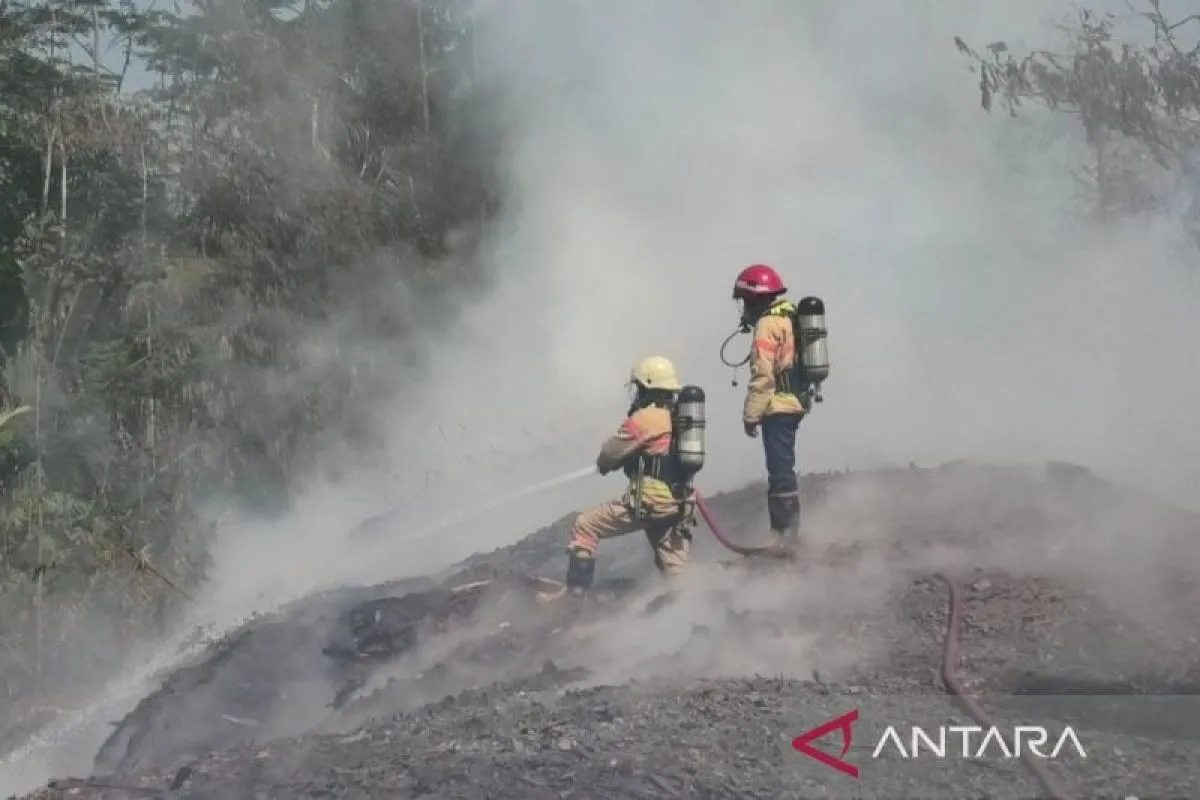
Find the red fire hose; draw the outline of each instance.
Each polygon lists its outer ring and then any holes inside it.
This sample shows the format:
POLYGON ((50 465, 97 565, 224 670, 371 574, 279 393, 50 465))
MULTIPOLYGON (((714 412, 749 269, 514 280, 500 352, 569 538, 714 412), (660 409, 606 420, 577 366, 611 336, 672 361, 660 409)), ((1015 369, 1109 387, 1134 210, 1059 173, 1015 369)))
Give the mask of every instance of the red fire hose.
POLYGON ((771 547, 747 547, 736 543, 727 537, 716 522, 703 496, 698 492, 694 492, 696 506, 710 529, 719 542, 725 547, 736 554, 744 556, 755 556, 771 554, 775 552, 771 547))
MULTIPOLYGON (((961 594, 957 585, 944 575, 940 576, 948 586, 948 616, 944 638, 941 671, 940 675, 944 686, 949 693, 955 696, 968 713, 983 728, 995 728, 995 723, 976 701, 966 693, 957 672, 962 614, 961 594)), ((704 498, 696 491, 695 500, 697 508, 717 540, 730 551, 743 556, 758 556, 770 552, 769 548, 741 546, 727 537, 716 522, 704 498)), ((1066 791, 1040 762, 1036 761, 1026 752, 1021 752, 1021 760, 1048 794, 1051 800, 1071 800, 1071 795, 1066 791)))
MULTIPOLYGON (((955 696, 970 715, 981 727, 990 728, 996 724, 976 701, 966 693, 957 673, 957 666, 959 658, 959 634, 962 616, 961 594, 957 584, 943 574, 942 579, 947 585, 949 590, 948 617, 943 648, 941 678, 946 689, 955 696)), ((1020 758, 1048 794, 1051 800, 1071 800, 1071 795, 1060 785, 1043 764, 1034 760, 1027 751, 1021 753, 1020 758)))

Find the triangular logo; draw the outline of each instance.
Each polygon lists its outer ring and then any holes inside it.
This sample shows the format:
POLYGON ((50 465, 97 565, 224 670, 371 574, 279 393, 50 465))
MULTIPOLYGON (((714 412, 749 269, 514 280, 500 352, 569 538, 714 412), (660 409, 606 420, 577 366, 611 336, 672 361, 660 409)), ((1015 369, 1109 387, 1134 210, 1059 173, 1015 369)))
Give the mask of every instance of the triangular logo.
POLYGON ((792 747, 802 753, 855 779, 859 778, 859 769, 843 759, 851 747, 853 739, 852 725, 859 719, 859 711, 855 709, 843 715, 808 731, 792 740, 792 747), (832 756, 813 747, 810 743, 836 730, 841 731, 843 743, 839 758, 832 756))

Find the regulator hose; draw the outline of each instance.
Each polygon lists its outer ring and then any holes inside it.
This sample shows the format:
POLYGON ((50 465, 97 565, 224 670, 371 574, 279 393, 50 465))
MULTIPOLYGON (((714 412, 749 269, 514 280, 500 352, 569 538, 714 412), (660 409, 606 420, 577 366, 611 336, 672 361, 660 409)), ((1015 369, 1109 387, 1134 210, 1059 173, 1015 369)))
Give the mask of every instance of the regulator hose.
POLYGON ((748 333, 750 329, 743 325, 738 328, 725 339, 721 346, 719 355, 723 364, 733 369, 733 377, 730 385, 735 387, 738 385, 737 374, 737 370, 748 363, 751 359, 752 351, 748 351, 744 359, 736 363, 730 361, 726 356, 726 351, 728 346, 733 339, 740 334, 748 333))
POLYGON ((721 345, 720 352, 720 358, 723 364, 736 370, 739 367, 746 365, 751 360, 751 353, 748 351, 745 357, 742 361, 735 363, 731 362, 726 356, 726 351, 728 346, 735 337, 741 334, 749 333, 749 330, 744 327, 739 327, 728 336, 721 345))

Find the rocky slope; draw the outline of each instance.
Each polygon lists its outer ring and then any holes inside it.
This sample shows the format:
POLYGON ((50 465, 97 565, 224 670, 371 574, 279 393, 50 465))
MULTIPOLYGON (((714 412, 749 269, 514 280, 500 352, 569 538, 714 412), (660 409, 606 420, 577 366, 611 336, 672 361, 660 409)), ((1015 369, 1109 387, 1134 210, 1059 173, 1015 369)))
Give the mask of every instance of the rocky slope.
MULTIPOLYGON (((961 676, 1007 733, 1014 724, 1071 725, 1088 752, 1085 760, 1068 753, 1049 767, 1077 797, 1185 797, 1200 772, 1200 647, 1193 615, 1200 596, 1200 518, 1071 466, 1003 467, 958 463, 943 467, 807 477, 804 482, 808 548, 799 564, 763 564, 731 558, 702 527, 697 531, 695 565, 669 595, 653 574, 645 541, 639 537, 603 543, 600 590, 582 611, 565 602, 545 610, 531 599, 538 575, 561 576, 566 519, 506 548, 473 557, 443 576, 317 595, 252 623, 213 645, 203 658, 172 675, 119 723, 97 757, 97 777, 57 783, 29 797, 117 798, 388 797, 502 798, 579 797, 1038 797, 1046 793, 1015 758, 870 758, 883 727, 970 724, 938 676, 947 620, 947 579, 962 586, 961 676), (862 768, 857 781, 794 751, 791 737, 856 707, 862 714, 847 758, 862 768)), ((764 527, 761 486, 709 499, 728 534, 749 541, 764 527)))

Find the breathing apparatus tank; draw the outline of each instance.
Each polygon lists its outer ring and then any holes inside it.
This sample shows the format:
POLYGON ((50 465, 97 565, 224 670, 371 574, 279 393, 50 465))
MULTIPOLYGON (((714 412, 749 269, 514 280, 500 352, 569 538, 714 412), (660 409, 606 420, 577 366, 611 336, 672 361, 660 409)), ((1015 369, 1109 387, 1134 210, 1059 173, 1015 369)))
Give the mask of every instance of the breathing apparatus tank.
POLYGON ((830 369, 827 348, 828 333, 825 322, 825 305, 819 297, 807 296, 796 305, 795 320, 795 336, 798 351, 797 366, 798 376, 802 384, 810 387, 809 392, 817 403, 822 402, 821 385, 828 377, 830 369))
POLYGON ((699 386, 685 385, 679 392, 672 414, 672 446, 685 482, 689 482, 703 468, 705 457, 705 393, 699 386))

